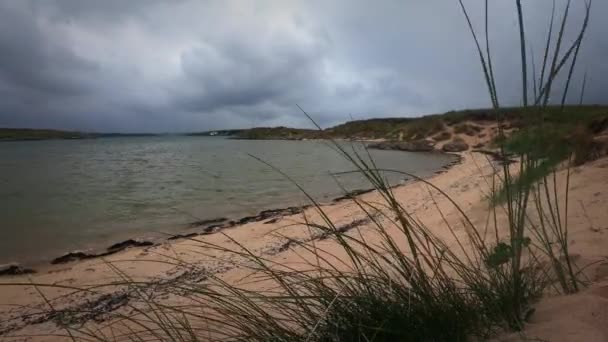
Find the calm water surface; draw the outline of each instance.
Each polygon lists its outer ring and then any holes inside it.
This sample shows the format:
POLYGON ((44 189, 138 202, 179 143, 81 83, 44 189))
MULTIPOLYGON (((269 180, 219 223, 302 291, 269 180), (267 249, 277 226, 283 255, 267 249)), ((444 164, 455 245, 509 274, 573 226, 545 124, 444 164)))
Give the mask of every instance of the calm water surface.
MULTIPOLYGON (((248 154, 257 156, 286 172, 322 202, 333 198, 343 193, 329 173, 352 170, 350 164, 321 141, 249 141, 215 138, 166 136, 162 137, 117 138, 66 141, 0 142, 0 263, 15 261, 34 263, 49 259, 70 250, 96 248, 130 237, 157 237, 164 233, 175 233, 185 229, 194 220, 222 217, 237 218, 265 209, 305 204, 306 200, 292 184, 267 166, 251 158, 248 154)), ((371 151, 378 166, 412 172, 422 176, 430 174, 451 160, 450 156, 387 151, 371 151)), ((370 187, 359 176, 341 176, 340 181, 350 190, 370 187)), ((402 181, 403 177, 394 175, 390 180, 395 183, 402 181)))

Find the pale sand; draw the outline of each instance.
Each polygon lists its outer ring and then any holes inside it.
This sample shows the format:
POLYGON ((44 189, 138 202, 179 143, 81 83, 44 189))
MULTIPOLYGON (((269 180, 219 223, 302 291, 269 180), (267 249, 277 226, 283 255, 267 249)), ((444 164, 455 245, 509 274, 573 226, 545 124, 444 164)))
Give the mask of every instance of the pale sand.
MULTIPOLYGON (((604 158, 574 169, 571 176, 569 222, 571 251, 572 257, 580 267, 599 260, 585 272, 595 284, 589 289, 577 295, 548 297, 541 301, 525 332, 528 338, 535 337, 550 341, 608 341, 608 287, 601 285, 604 280, 608 281, 608 202, 608 158, 604 158)), ((133 248, 105 258, 135 280, 172 279, 183 272, 172 265, 153 261, 172 261, 176 258, 197 264, 208 272, 215 272, 224 279, 234 283, 247 274, 246 267, 236 267, 203 254, 210 254, 239 263, 238 258, 209 250, 190 240, 179 240, 147 248, 133 248)), ((488 217, 488 204, 485 196, 490 192, 492 168, 485 155, 465 151, 461 163, 444 173, 432 177, 429 181, 447 193, 469 216, 477 227, 485 227, 488 217)), ((303 258, 308 258, 303 248, 293 245, 283 251, 278 250, 286 241, 281 235, 294 239, 304 240, 310 238, 310 231, 302 223, 302 215, 284 217, 275 223, 256 222, 222 231, 256 254, 277 262, 298 266, 303 258)), ((449 201, 420 181, 395 188, 394 193, 406 210, 446 241, 454 241, 437 209, 436 204, 459 234, 464 238, 465 234, 458 212, 449 201)), ((121 279, 101 259, 93 259, 62 265, 50 266, 31 276, 31 282, 80 287, 95 284, 106 284, 121 279)), ((2 286, 0 290, 0 303, 5 304, 0 309, 0 332, 9 327, 5 320, 16 315, 46 308, 33 286, 2 286)), ((339 226, 366 217, 353 201, 344 201, 322 207, 335 224, 339 226)), ((17 320, 8 334, 64 334, 51 322, 29 324, 17 320)), ((221 233, 196 237, 202 241, 236 249, 236 245, 221 233)), ((84 295, 73 296, 53 302, 56 309, 82 302, 84 295)), ((338 258, 344 256, 333 240, 316 241, 318 248, 335 251, 338 258)), ((359 225, 358 231, 372 242, 378 237, 370 223, 359 225)), ((38 288, 49 299, 69 293, 69 289, 38 288)), ((30 282, 27 276, 0 277, 2 283, 21 283, 30 282)), ((365 202, 380 202, 380 194, 373 192, 358 197, 365 202)), ((310 221, 321 222, 314 208, 304 211, 310 221)), ((161 299, 171 300, 160 285, 157 290, 161 299)), ((522 338, 518 335, 504 337, 511 341, 522 338)), ((197 274, 190 274, 191 279, 196 279, 197 274)), ((47 337, 43 340, 59 339, 47 337)))

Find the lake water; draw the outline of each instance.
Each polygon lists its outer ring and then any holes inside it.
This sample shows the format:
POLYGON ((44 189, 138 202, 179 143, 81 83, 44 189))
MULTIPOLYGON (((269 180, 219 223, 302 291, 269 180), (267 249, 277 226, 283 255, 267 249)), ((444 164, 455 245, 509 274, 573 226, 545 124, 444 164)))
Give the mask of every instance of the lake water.
MULTIPOLYGON (((67 140, 0 143, 0 264, 12 261, 32 263, 48 260, 71 250, 103 247, 120 240, 133 237, 158 237, 161 233, 177 233, 186 229, 192 221, 221 217, 237 218, 267 209, 306 204, 306 200, 293 184, 275 171, 248 155, 252 154, 279 168, 291 176, 320 201, 327 201, 343 193, 330 173, 352 170, 352 165, 321 141, 249 141, 207 137, 163 136, 159 137, 113 138, 90 140, 67 140)), ((379 167, 399 169, 425 177, 452 160, 451 156, 390 151, 371 151, 379 167)), ((340 176, 340 181, 350 190, 371 187, 358 176, 340 176)), ((396 184, 404 177, 393 175, 390 180, 396 184)))

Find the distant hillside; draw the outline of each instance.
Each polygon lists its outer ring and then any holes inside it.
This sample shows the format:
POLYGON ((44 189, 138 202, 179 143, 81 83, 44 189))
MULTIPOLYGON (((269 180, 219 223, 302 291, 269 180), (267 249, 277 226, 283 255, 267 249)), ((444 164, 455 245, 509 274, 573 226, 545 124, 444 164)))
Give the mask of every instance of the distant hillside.
POLYGON ((32 140, 62 139, 79 139, 90 138, 91 136, 85 133, 65 131, 44 129, 24 129, 4 128, 0 128, 0 141, 32 140))
POLYGON ((241 131, 233 137, 237 139, 249 139, 253 140, 264 139, 289 140, 299 140, 316 137, 319 135, 319 131, 308 129, 300 129, 284 127, 256 127, 258 128, 246 129, 241 131))
MULTIPOLYGON (((237 139, 266 140, 288 140, 321 139, 327 138, 364 140, 379 139, 409 141, 430 137, 445 131, 447 126, 457 126, 465 121, 474 122, 496 121, 496 112, 489 109, 476 109, 474 110, 451 111, 443 114, 438 114, 409 118, 377 118, 351 121, 332 127, 323 130, 303 129, 284 127, 260 127, 248 129, 229 129, 200 132, 186 133, 185 136, 219 136, 237 139)), ((155 136, 159 134, 89 133, 42 129, 26 129, 0 128, 0 141, 60 139, 75 139, 121 137, 155 136)), ((549 107, 544 110, 546 122, 560 123, 565 122, 588 122, 599 117, 608 117, 608 106, 588 106, 549 107)), ((537 113, 535 109, 511 108, 502 108, 498 113, 507 122, 509 126, 516 127, 523 125, 527 119, 534 117, 537 113)), ((464 126, 456 129, 466 129, 464 126)))
MULTIPOLYGON (((437 114, 411 118, 378 118, 352 121, 322 130, 323 131, 282 127, 243 129, 232 136, 241 139, 287 139, 292 140, 326 138, 367 140, 372 139, 381 139, 409 141, 429 137, 445 130, 446 126, 454 126, 466 121, 477 122, 496 121, 496 112, 489 109, 475 109, 473 110, 452 111, 442 114, 437 114)), ((557 107, 549 107, 544 110, 547 122, 582 121, 589 121, 598 117, 608 117, 608 106, 567 106, 563 108, 557 107)), ((538 112, 532 108, 525 110, 516 106, 516 108, 502 108, 497 114, 511 126, 516 127, 524 124, 526 119, 534 117, 538 112)))
POLYGON ((16 141, 39 140, 62 140, 83 139, 106 138, 135 137, 157 136, 159 134, 139 133, 89 133, 57 130, 45 129, 34 129, 12 128, 0 128, 0 141, 16 141))
POLYGON ((373 138, 382 138, 400 129, 404 129, 417 119, 411 118, 372 118, 374 119, 359 120, 347 122, 324 130, 324 133, 333 137, 350 137, 373 138))
POLYGON ((163 135, 164 134, 150 133, 87 133, 87 136, 93 138, 115 138, 136 137, 150 137, 163 135))

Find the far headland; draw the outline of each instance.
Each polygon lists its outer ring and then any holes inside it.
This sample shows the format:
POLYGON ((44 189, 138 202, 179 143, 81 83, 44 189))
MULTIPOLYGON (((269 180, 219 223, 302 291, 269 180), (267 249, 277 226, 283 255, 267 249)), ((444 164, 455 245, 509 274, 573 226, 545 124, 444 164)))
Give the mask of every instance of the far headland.
MULTIPOLYGON (((88 132, 51 129, 17 128, 0 128, 0 142, 5 141, 75 139, 84 139, 134 137, 145 137, 167 135, 196 136, 210 137, 215 136, 237 139, 260 140, 299 140, 322 139, 377 140, 402 141, 413 141, 428 138, 439 135, 445 131, 445 125, 452 126, 467 122, 473 122, 495 121, 497 115, 507 124, 514 127, 522 125, 526 118, 534 115, 535 108, 510 107, 501 109, 497 112, 491 109, 469 109, 421 116, 376 118, 348 121, 338 125, 322 129, 297 128, 281 126, 275 127, 261 127, 230 129, 231 128, 195 132, 175 133, 142 133, 88 132)), ((594 105, 576 106, 550 107, 545 111, 552 112, 556 115, 549 115, 550 120, 563 121, 563 117, 568 115, 575 116, 584 121, 606 116, 608 112, 608 106, 602 105, 594 105)), ((444 133, 445 140, 450 138, 444 133)), ((461 129, 466 129, 464 124, 461 129)))

